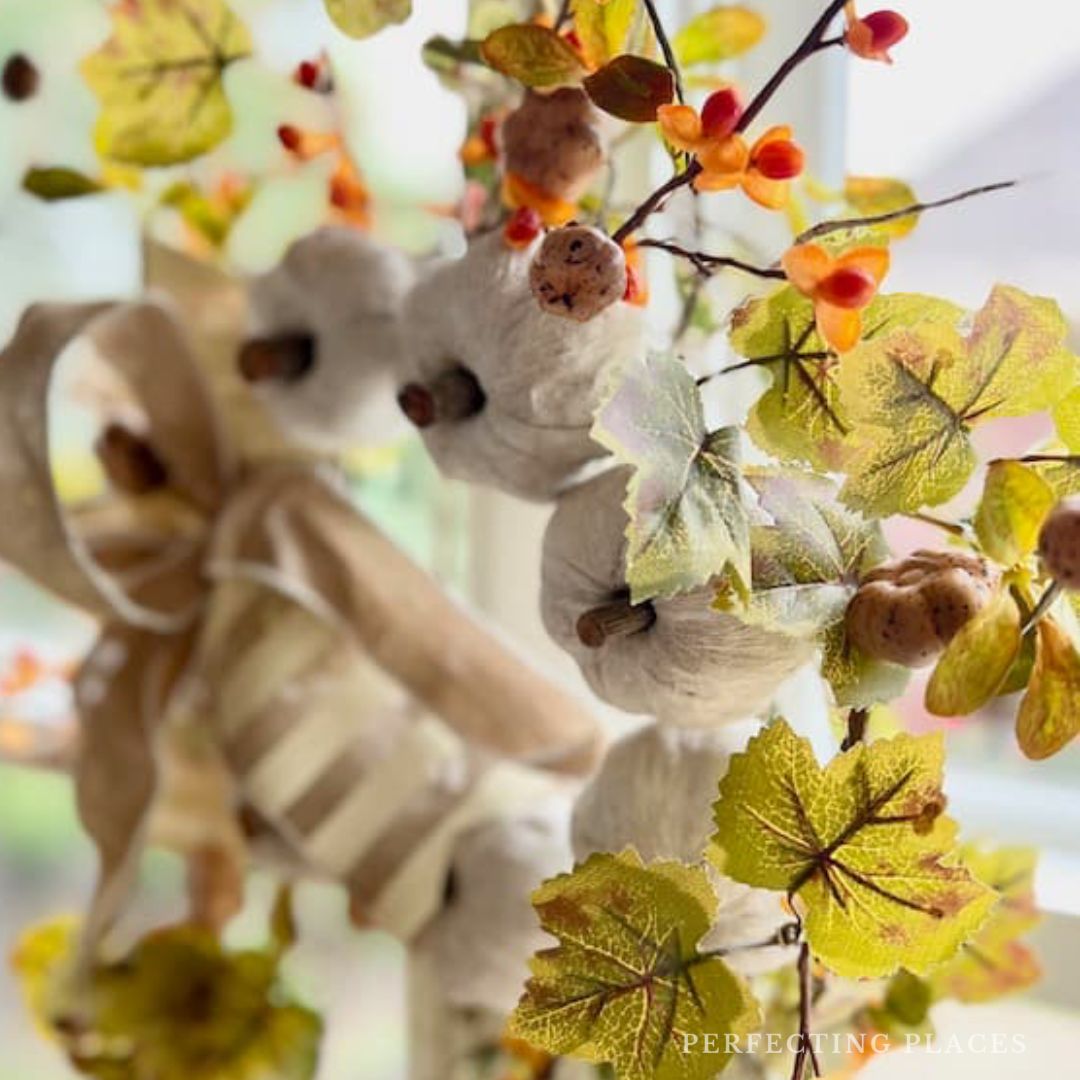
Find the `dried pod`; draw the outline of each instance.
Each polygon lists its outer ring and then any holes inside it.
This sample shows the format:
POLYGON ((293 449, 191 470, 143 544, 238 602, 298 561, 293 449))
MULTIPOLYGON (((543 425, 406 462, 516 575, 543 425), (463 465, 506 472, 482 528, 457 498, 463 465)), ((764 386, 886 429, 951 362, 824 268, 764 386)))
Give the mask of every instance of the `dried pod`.
POLYGON ((671 599, 656 600, 635 608, 626 600, 625 564, 627 515, 623 506, 630 469, 618 467, 588 481, 562 495, 546 532, 543 552, 541 610, 545 625, 552 638, 577 661, 592 690, 603 700, 629 712, 649 714, 678 726, 715 726, 759 715, 768 705, 781 683, 812 657, 812 645, 747 624, 713 608, 714 590, 707 585, 671 599))
POLYGON ((394 403, 397 379, 394 373, 401 349, 400 309, 415 272, 405 255, 381 245, 354 229, 326 226, 293 244, 278 267, 251 283, 251 336, 238 357, 241 371, 287 435, 319 450, 336 450, 347 446, 378 444, 401 435, 405 429, 394 403))
POLYGON ((988 601, 996 586, 997 574, 983 558, 959 551, 919 551, 909 557, 876 568, 864 577, 847 610, 847 634, 852 643, 871 657, 914 668, 930 664, 955 635, 988 601))
POLYGON ((584 193, 606 159, 601 127, 601 117, 585 92, 576 88, 564 88, 548 94, 528 92, 523 102, 504 122, 500 133, 505 168, 551 196, 574 202, 584 193))
POLYGON ((586 324, 555 318, 538 308, 529 286, 529 268, 538 245, 518 251, 505 246, 500 235, 492 234, 475 241, 463 258, 442 264, 417 284, 407 301, 403 320, 407 346, 403 364, 407 379, 398 401, 417 424, 432 456, 445 475, 493 486, 528 499, 545 500, 557 493, 585 463, 604 453, 590 437, 594 411, 600 401, 606 368, 643 348, 643 324, 638 309, 619 303, 586 324))
POLYGON ((1080 590, 1080 498, 1072 497, 1060 501, 1046 518, 1039 535, 1039 554, 1048 573, 1063 587, 1070 590, 1080 590))
POLYGON ((555 315, 581 322, 588 321, 624 297, 627 286, 627 266, 623 250, 601 231, 591 226, 571 225, 550 232, 543 240, 530 266, 530 286, 542 309, 555 315))
MULTIPOLYGON (((574 856, 579 862, 595 851, 619 852, 632 845, 645 860, 670 859, 693 863, 702 859, 713 827, 711 807, 732 754, 742 750, 758 725, 754 722, 716 730, 688 731, 650 723, 612 745, 597 775, 590 780, 575 804, 572 826, 574 856)), ((779 895, 745 886, 715 873, 710 875, 720 900, 719 917, 702 946, 706 948, 734 947, 767 940, 791 919, 783 911, 779 895)), ((785 961, 784 949, 753 949, 731 957, 746 975, 772 969, 785 961)))

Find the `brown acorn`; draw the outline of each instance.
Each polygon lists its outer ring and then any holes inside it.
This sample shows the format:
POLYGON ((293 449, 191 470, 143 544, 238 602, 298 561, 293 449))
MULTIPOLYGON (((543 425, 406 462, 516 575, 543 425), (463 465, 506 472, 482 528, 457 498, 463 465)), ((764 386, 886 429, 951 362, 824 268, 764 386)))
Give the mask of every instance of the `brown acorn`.
POLYGON ((507 117, 501 129, 501 144, 505 169, 552 196, 574 202, 583 194, 604 162, 605 150, 599 127, 600 115, 584 91, 574 88, 564 88, 549 94, 528 93, 521 106, 507 117))
POLYGON ((1048 515, 1040 532, 1038 549, 1045 568, 1055 581, 1068 590, 1080 590, 1080 497, 1072 497, 1061 500, 1048 515))
POLYGON ((627 284, 627 267, 623 250, 601 231, 589 226, 571 225, 550 232, 545 238, 534 258, 530 268, 530 286, 541 307, 551 314, 585 323, 625 296, 627 284))
POLYGON ((874 569, 864 577, 846 612, 847 638, 867 656, 913 668, 925 666, 932 662, 966 623, 983 608, 993 594, 998 575, 982 557, 955 551, 917 551, 913 555, 874 569))

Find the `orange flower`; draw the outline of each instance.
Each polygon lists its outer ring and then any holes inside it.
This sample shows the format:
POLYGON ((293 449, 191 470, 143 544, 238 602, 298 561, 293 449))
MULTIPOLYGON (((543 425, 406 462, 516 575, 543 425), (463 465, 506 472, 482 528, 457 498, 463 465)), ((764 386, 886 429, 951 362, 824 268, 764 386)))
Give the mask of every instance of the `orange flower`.
POLYGON ((804 162, 804 153, 792 140, 792 129, 786 125, 770 128, 751 147, 735 129, 742 114, 742 105, 734 88, 726 87, 710 96, 700 115, 691 106, 681 105, 660 106, 658 120, 665 139, 673 148, 694 154, 702 170, 693 183, 698 191, 718 191, 740 187, 752 200, 769 209, 780 209, 788 203, 791 180, 802 173, 804 162))
POLYGON ((906 37, 910 24, 898 13, 891 10, 878 10, 860 19, 856 12, 854 0, 848 0, 845 9, 846 28, 844 35, 844 43, 850 51, 861 58, 892 63, 889 49, 906 37))
POLYGON ((828 345, 838 353, 848 352, 857 345, 862 335, 861 311, 872 301, 889 269, 890 256, 887 249, 872 247, 857 248, 835 257, 820 245, 807 243, 793 247, 783 256, 782 265, 787 278, 794 287, 813 301, 817 329, 828 345))

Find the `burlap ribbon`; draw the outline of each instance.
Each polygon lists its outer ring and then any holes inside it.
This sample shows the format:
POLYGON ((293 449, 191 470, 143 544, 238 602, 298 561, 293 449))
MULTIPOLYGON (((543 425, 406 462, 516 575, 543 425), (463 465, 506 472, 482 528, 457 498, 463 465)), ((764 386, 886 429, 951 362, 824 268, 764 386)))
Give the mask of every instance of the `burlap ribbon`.
MULTIPOLYGON (((306 462, 271 461, 256 465, 235 460, 178 312, 162 300, 124 304, 42 305, 28 310, 0 361, 0 490, 5 515, 0 523, 0 556, 63 600, 101 619, 100 637, 76 676, 76 701, 82 728, 76 775, 79 813, 100 854, 100 877, 85 936, 91 949, 116 918, 130 889, 158 779, 156 744, 164 717, 181 700, 207 718, 231 763, 252 755, 251 739, 286 738, 291 723, 315 705, 304 697, 342 661, 342 646, 359 647, 442 727, 396 749, 395 769, 408 771, 408 753, 433 768, 446 760, 446 739, 479 750, 483 762, 511 759, 573 774, 589 769, 599 748, 595 722, 570 698, 539 677, 468 616, 352 507, 326 473, 306 462), (167 474, 167 487, 143 500, 112 494, 88 515, 71 514, 60 503, 49 462, 50 393, 60 358, 69 349, 88 349, 125 385, 167 474), (279 644, 258 663, 257 640, 269 625, 279 644)), ((300 778, 317 791, 334 781, 329 758, 318 771, 309 760, 349 717, 324 716, 320 736, 260 767, 259 784, 292 787, 290 805, 311 815, 300 778)), ((380 805, 369 791, 366 804, 368 818, 380 805)), ((335 867, 331 868, 362 875, 363 866, 335 867)), ((359 754, 354 741, 340 749, 359 754)), ((409 876, 397 874, 398 892, 409 876)))

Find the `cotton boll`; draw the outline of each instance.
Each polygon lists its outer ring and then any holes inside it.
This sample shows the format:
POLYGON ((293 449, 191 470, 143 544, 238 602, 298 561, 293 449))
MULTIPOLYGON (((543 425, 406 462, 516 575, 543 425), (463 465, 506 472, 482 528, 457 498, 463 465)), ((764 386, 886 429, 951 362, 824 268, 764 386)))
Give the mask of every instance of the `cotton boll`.
POLYGON ((589 434, 608 366, 644 348, 644 327, 639 310, 619 302, 585 324, 550 316, 539 307, 529 285, 529 269, 538 244, 519 251, 507 247, 498 233, 475 241, 462 259, 443 264, 412 289, 404 313, 407 380, 399 400, 418 426, 431 455, 446 475, 496 487, 524 498, 543 500, 553 497, 584 464, 604 453, 589 434))
POLYGON ((504 1015, 516 1004, 528 975, 528 957, 549 943, 528 897, 546 879, 569 870, 572 863, 568 828, 573 794, 567 785, 553 783, 551 796, 526 811, 481 825, 460 837, 452 861, 445 906, 414 943, 414 949, 431 963, 449 1003, 455 1007, 492 1009, 504 1015))
POLYGON ((407 429, 393 400, 396 387, 395 370, 401 350, 400 309, 405 296, 414 279, 414 267, 404 255, 353 229, 326 226, 293 244, 278 267, 254 281, 251 287, 251 337, 240 362, 256 393, 288 435, 317 450, 332 451, 354 446, 380 444, 402 436, 407 429))
MULTIPOLYGON (((580 794, 573 812, 572 839, 575 858, 580 862, 597 851, 618 852, 632 846, 646 862, 663 859, 691 863, 702 863, 712 829, 712 806, 732 755, 742 750, 758 725, 752 722, 716 730, 692 731, 651 723, 613 744, 601 768, 580 794)), ((774 969, 789 958, 789 950, 781 947, 742 949, 770 939, 791 918, 784 913, 779 894, 753 888, 724 877, 708 862, 705 866, 718 899, 718 918, 701 944, 702 949, 737 949, 729 962, 746 975, 774 969)))
POLYGON ((586 612, 626 596, 625 562, 627 514, 623 507, 630 470, 617 467, 563 494, 548 526, 543 547, 541 610, 544 624, 552 638, 577 661, 592 690, 605 701, 630 713, 655 715, 662 722, 691 727, 711 727, 762 714, 781 683, 811 657, 811 645, 755 627, 713 608, 714 590, 707 585, 670 599, 652 601, 652 622, 637 632, 611 637, 598 647, 588 647, 579 636, 578 622, 586 612))

